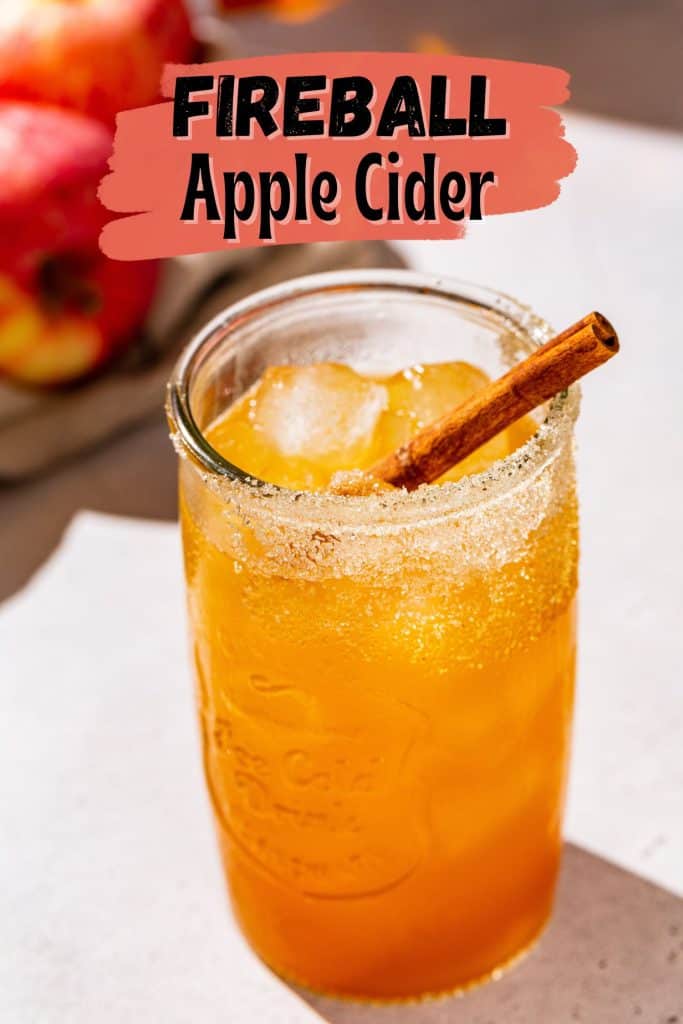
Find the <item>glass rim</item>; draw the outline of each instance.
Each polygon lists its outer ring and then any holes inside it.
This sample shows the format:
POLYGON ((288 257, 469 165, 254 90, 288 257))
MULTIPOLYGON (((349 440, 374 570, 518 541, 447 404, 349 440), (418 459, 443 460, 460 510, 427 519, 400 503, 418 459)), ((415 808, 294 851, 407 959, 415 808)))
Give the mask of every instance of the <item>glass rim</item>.
POLYGON ((244 494, 297 497, 297 518, 305 511, 301 498, 312 500, 319 516, 324 503, 329 511, 348 511, 354 521, 359 509, 366 519, 371 505, 379 503, 385 520, 389 506, 413 519, 417 511, 419 518, 465 510, 469 505, 479 506, 516 487, 538 472, 558 451, 577 418, 580 393, 577 383, 550 400, 540 427, 523 445, 478 473, 436 486, 421 487, 411 493, 403 489, 358 497, 289 489, 255 477, 220 454, 209 442, 192 414, 190 394, 193 377, 208 356, 226 339, 232 329, 297 300, 358 289, 412 293, 421 298, 432 297, 452 302, 455 310, 463 306, 485 310, 527 337, 528 343, 538 346, 551 338, 554 332, 548 323, 525 305, 501 291, 453 277, 401 269, 367 269, 324 272, 294 278, 252 293, 214 316, 189 342, 177 360, 167 386, 167 413, 177 449, 186 452, 215 482, 234 483, 244 494))

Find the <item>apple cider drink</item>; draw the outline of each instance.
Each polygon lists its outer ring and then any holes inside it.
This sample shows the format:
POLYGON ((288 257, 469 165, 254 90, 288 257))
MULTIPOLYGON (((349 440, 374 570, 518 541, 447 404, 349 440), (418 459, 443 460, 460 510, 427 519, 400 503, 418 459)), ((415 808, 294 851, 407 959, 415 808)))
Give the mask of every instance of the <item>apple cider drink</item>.
POLYGON ((434 485, 346 498, 326 490, 335 471, 366 468, 549 338, 548 327, 510 299, 470 286, 386 271, 323 275, 277 287, 247 300, 211 324, 182 359, 170 389, 170 414, 181 466, 181 507, 192 643, 207 781, 235 913, 250 944, 276 972, 317 990, 363 998, 405 998, 452 990, 488 977, 531 945, 549 916, 559 859, 574 680, 577 517, 572 441, 578 399, 575 387, 489 442, 434 485))

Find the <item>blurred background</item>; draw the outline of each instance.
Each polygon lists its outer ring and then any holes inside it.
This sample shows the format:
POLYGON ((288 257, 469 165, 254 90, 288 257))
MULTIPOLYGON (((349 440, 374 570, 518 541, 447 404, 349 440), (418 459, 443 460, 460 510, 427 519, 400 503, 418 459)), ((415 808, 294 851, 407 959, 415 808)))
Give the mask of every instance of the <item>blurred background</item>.
MULTIPOLYGON (((158 597, 181 592, 176 530, 157 525, 176 518, 176 461, 162 410, 165 382, 179 350, 197 328, 232 300, 285 278, 324 269, 401 264, 490 285, 527 303, 559 330, 595 308, 611 318, 623 346, 614 364, 586 379, 577 435, 582 531, 579 693, 567 825, 569 839, 669 889, 682 892, 683 707, 680 697, 680 610, 683 605, 683 574, 678 543, 683 493, 683 352, 680 323, 683 151, 683 92, 680 87, 683 17, 681 0, 575 0, 571 3, 498 0, 274 0, 262 3, 231 0, 132 0, 0 0, 0 602, 15 594, 49 558, 74 515, 85 508, 147 522, 102 521, 73 534, 91 536, 77 574, 68 560, 50 577, 64 621, 29 588, 0 609, 8 639, 22 613, 29 642, 18 642, 7 673, 24 694, 53 691, 52 673, 32 667, 31 648, 61 635, 61 686, 81 672, 116 709, 124 692, 161 694, 176 672, 179 692, 190 692, 184 653, 177 650, 183 626, 159 613, 158 597), (413 50, 515 59, 562 66, 571 73, 572 97, 562 114, 579 162, 552 207, 473 223, 463 241, 282 247, 150 263, 112 263, 99 254, 96 237, 107 214, 96 200, 97 183, 106 170, 116 111, 155 101, 163 62, 270 53, 341 49, 413 50), (126 607, 138 631, 121 630, 127 659, 104 686, 111 613, 126 607)), ((561 963, 575 964, 575 993, 603 994, 599 1009, 583 1019, 624 1021, 641 1010, 617 1001, 630 990, 611 979, 606 960, 653 993, 674 990, 643 962, 646 952, 671 974, 683 964, 680 941, 655 918, 653 889, 634 902, 634 876, 622 876, 608 892, 599 872, 584 889, 572 883, 578 906, 602 914, 588 929, 572 911, 564 920, 571 941, 561 963), (574 952, 584 949, 598 966, 590 989, 574 952)), ((60 781, 60 764, 73 749, 77 775, 85 777, 109 741, 117 780, 119 747, 96 700, 92 748, 73 738, 44 773, 60 781)), ((156 810, 175 827, 176 790, 170 785, 164 801, 131 802, 121 786, 121 835, 137 806, 141 819, 156 810)), ((155 870, 168 865, 168 892, 178 873, 159 826, 159 845, 141 843, 155 870)), ((24 724, 41 771, 38 726, 27 713, 24 724)), ((41 914, 55 892, 51 877, 36 892, 41 914)), ((141 870, 139 904, 147 904, 151 887, 141 870)), ((46 734, 53 726, 46 704, 37 703, 46 734)), ((682 1017, 656 1013, 644 1019, 665 1023, 682 1017)), ((26 950, 40 932, 30 917, 26 950)), ((198 856, 186 828, 188 865, 198 856)), ((148 961, 135 954, 146 989, 148 961)), ((188 888, 188 905, 199 921, 198 904, 188 888)), ((191 979, 184 961, 172 978, 191 979)), ((175 763, 176 750, 168 739, 168 764, 175 763)), ((213 973, 212 946, 203 966, 213 973)))
MULTIPOLYGON (((675 132, 683 127, 683 105, 678 87, 683 9, 676 0, 578 0, 573 4, 522 2, 453 3, 427 0, 416 6, 386 0, 280 0, 82 0, 4 0, 0 17, 0 504, 3 527, 0 539, 0 599, 15 591, 44 560, 75 510, 86 507, 143 517, 172 518, 175 514, 175 464, 161 413, 163 384, 176 351, 202 320, 237 296, 284 277, 330 267, 392 263, 399 259, 431 265, 440 247, 389 252, 379 247, 346 246, 334 251, 229 254, 157 264, 118 264, 100 257, 95 241, 105 214, 95 199, 96 183, 105 171, 116 110, 154 101, 162 63, 221 56, 333 49, 387 49, 461 53, 556 64, 572 71, 572 112, 675 132)), ((647 200, 661 213, 655 182, 643 182, 628 217, 641 222, 647 200)), ((453 272, 469 278, 468 241, 445 257, 453 272)), ((517 297, 538 302, 531 274, 526 274, 517 297)), ((487 222, 475 233, 485 246, 495 243, 496 226, 487 222)), ((494 287, 511 287, 494 273, 494 266, 478 277, 494 287)), ((555 281, 556 291, 571 296, 572 280, 555 281)), ((633 175, 633 168, 610 165, 609 174, 633 175)), ((573 302, 569 319, 585 311, 573 302)), ((639 149, 646 163, 648 140, 639 149)), ((514 217, 516 231, 526 215, 514 217)), ((580 162, 591 156, 579 148, 580 162)))

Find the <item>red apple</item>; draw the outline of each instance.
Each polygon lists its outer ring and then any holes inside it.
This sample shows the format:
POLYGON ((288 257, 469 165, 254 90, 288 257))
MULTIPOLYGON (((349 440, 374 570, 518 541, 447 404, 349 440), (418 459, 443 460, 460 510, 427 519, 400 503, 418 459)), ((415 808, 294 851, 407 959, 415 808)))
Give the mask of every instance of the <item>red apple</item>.
POLYGON ((42 101, 79 110, 113 125, 117 111, 151 103, 158 98, 163 63, 181 63, 193 60, 197 50, 184 0, 0 0, 0 97, 42 101))
POLYGON ((95 120, 73 112, 39 105, 0 101, 0 372, 16 380, 44 384, 66 383, 91 372, 124 346, 141 326, 153 296, 158 275, 158 263, 145 261, 125 263, 110 260, 98 250, 98 235, 108 216, 96 197, 99 180, 106 173, 112 146, 111 131, 95 120))

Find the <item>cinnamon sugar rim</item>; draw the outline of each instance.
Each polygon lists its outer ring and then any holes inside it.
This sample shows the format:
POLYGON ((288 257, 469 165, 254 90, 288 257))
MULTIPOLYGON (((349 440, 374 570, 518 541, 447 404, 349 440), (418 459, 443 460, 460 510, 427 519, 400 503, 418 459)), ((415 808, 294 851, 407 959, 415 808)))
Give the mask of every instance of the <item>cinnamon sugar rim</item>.
POLYGON ((570 439, 580 403, 580 388, 576 383, 547 403, 546 414, 537 431, 525 443, 483 471, 448 483, 422 486, 413 491, 397 490, 362 496, 345 496, 322 492, 294 491, 256 478, 221 455, 209 442, 192 413, 190 394, 196 373, 234 330, 263 315, 315 296, 358 290, 394 291, 449 301, 457 308, 481 309, 500 324, 500 337, 514 340, 515 356, 510 365, 553 337, 551 326, 514 298, 485 287, 457 279, 402 270, 355 270, 308 275, 254 293, 217 315, 191 341, 178 360, 168 385, 167 410, 174 444, 180 456, 191 458, 212 490, 245 512, 273 515, 279 522, 343 531, 376 530, 389 533, 393 528, 433 524, 440 520, 476 512, 524 487, 559 455, 570 439))

